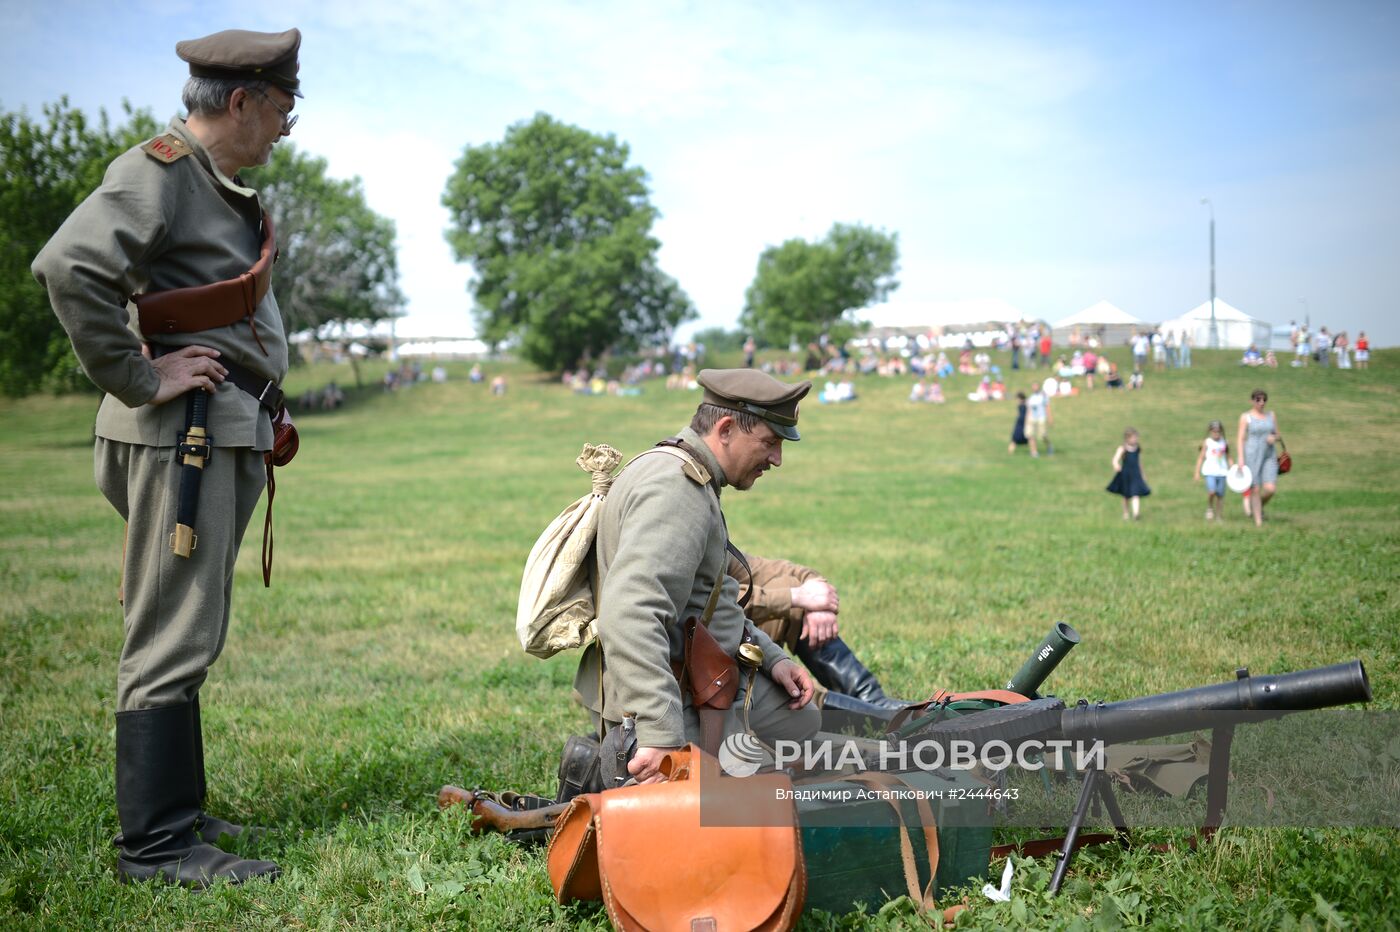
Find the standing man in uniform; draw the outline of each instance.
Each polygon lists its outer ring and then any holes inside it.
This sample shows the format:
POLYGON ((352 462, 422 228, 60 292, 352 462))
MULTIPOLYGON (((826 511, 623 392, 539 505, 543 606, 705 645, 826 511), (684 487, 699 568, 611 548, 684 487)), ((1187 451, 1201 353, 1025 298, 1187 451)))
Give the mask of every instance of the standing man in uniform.
MULTIPOLYGON (((601 513, 596 541, 599 578, 598 640, 585 650, 575 682, 577 697, 592 713, 595 724, 614 729, 626 716, 635 718, 636 752, 626 769, 641 784, 662 779, 657 767, 666 751, 701 739, 701 724, 691 696, 678 677, 684 657, 683 622, 702 617, 713 603, 707 630, 727 657, 735 657, 743 640, 762 649, 760 672, 755 675, 749 719, 753 731, 765 741, 806 739, 820 726, 810 675, 743 616, 736 579, 726 574, 728 538, 719 498, 725 485, 746 492, 770 469, 781 465, 783 441, 798 441, 798 403, 811 388, 809 381, 788 386, 758 369, 706 370, 698 374, 705 395, 690 424, 673 441, 684 456, 670 455, 663 445, 635 459, 614 482, 601 513)), ((741 692, 724 725, 729 734, 742 726, 737 716, 746 699, 741 692)))
POLYGON ((817 681, 816 702, 819 708, 878 715, 880 710, 901 709, 910 703, 888 696, 876 676, 861 661, 841 637, 838 624, 839 598, 836 588, 812 568, 788 561, 746 554, 744 563, 731 554, 726 572, 740 582, 740 599, 749 594, 744 614, 777 644, 796 654, 817 681))
POLYGON ((122 881, 153 879, 190 886, 279 876, 276 863, 234 857, 209 843, 243 828, 206 814, 203 747, 198 694, 227 634, 235 562, 242 537, 266 481, 264 455, 273 445, 272 413, 278 410, 289 356, 281 316, 269 284, 275 245, 256 192, 242 184, 238 171, 267 163, 273 147, 295 124, 300 33, 295 29, 275 34, 231 30, 176 45, 191 74, 182 95, 189 119, 172 119, 166 133, 121 155, 109 167, 102 185, 75 210, 32 264, 88 376, 106 393, 96 420, 95 477, 100 490, 127 523, 123 571, 124 640, 116 680, 116 793, 119 822, 117 874, 122 881), (195 511, 181 504, 182 474, 199 465, 195 511), (139 327, 130 327, 129 299, 139 305, 139 327), (207 440, 190 429, 207 420, 207 440), (175 537, 178 511, 184 541, 175 537))

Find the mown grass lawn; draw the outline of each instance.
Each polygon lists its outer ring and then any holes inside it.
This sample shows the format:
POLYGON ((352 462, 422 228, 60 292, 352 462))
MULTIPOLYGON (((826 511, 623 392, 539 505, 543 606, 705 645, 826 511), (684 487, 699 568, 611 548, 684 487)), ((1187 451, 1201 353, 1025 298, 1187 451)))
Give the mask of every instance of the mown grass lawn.
MULTIPOLYGON (((432 795, 442 782, 553 792, 559 747, 587 721, 571 703, 572 657, 540 662, 520 653, 512 628, 520 568, 537 533, 588 481, 571 462, 586 440, 635 452, 686 424, 698 396, 649 384, 640 398, 584 397, 509 365, 510 392, 495 398, 454 364, 450 383, 358 394, 344 410, 301 416, 302 453, 278 478, 275 585, 260 587, 257 534, 250 533, 240 565, 229 644, 203 692, 213 811, 280 829, 253 851, 283 864, 280 882, 197 894, 114 882, 113 691, 121 624, 116 598, 122 526, 92 485, 90 436, 96 396, 0 402, 0 925, 12 928, 606 928, 601 909, 554 904, 539 853, 472 836, 461 812, 438 813, 432 795)), ((1278 673, 1361 657, 1368 667, 1378 708, 1395 709, 1400 692, 1400 458, 1391 434, 1400 427, 1400 351, 1376 352, 1370 371, 1238 369, 1234 354, 1196 352, 1196 369, 1149 375, 1143 392, 1091 392, 1054 404, 1053 457, 1007 456, 1014 403, 966 403, 971 378, 951 379, 945 406, 907 403, 910 380, 858 379, 859 401, 839 408, 803 403, 803 441, 750 493, 724 496, 732 535, 743 548, 816 565, 841 589, 843 634, 896 695, 1000 685, 1054 620, 1071 621, 1085 639, 1048 684, 1061 696, 1115 699, 1227 680, 1237 666, 1278 673), (1267 389, 1296 463, 1258 531, 1231 496, 1222 522, 1204 521, 1205 495, 1191 475, 1198 443, 1213 417, 1232 425, 1257 385, 1267 389), (1121 521, 1118 500, 1104 492, 1112 452, 1128 424, 1142 432, 1144 473, 1154 490, 1137 524, 1121 521)), ((1400 925, 1393 830, 1227 830, 1202 851, 1085 850, 1058 901, 1044 896, 1050 861, 1022 863, 1013 904, 975 903, 958 925, 979 928, 1139 924, 1193 928, 1400 925)), ((809 917, 811 927, 920 926, 922 920, 895 907, 876 918, 809 917)), ((319 367, 294 373, 291 395, 334 378, 346 385, 350 372, 319 367)), ((1032 374, 1008 372, 1011 391, 1028 388, 1032 374)))

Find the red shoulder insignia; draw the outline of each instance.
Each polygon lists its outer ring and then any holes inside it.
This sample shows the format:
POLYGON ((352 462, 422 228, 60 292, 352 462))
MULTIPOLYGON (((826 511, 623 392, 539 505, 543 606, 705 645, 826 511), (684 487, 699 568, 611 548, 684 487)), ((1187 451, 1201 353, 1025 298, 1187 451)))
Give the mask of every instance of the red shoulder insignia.
POLYGON ((144 152, 156 160, 167 164, 172 163, 183 157, 191 154, 193 150, 185 141, 172 133, 168 133, 150 140, 141 147, 144 152))

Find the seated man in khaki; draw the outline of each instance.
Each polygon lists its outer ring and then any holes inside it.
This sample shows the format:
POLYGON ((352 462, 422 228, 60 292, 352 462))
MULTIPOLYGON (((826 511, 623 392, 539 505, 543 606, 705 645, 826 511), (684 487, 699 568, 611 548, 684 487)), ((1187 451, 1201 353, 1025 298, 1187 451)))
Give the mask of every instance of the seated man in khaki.
POLYGON ((865 667, 838 633, 839 596, 834 586, 812 568, 788 561, 744 554, 747 568, 731 554, 727 573, 741 583, 741 601, 746 592, 750 598, 744 613, 767 635, 800 658, 819 683, 815 701, 819 708, 858 712, 872 712, 871 706, 881 709, 900 709, 909 703, 887 696, 875 675, 865 667))

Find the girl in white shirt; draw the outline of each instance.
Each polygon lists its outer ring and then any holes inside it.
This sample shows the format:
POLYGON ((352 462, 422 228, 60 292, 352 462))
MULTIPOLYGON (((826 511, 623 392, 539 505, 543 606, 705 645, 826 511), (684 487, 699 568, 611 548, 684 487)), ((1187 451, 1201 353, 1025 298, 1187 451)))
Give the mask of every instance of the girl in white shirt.
POLYGON ((1226 478, 1230 467, 1228 442, 1224 438, 1222 421, 1212 420, 1208 427, 1208 433, 1200 446, 1194 474, 1197 480, 1204 479, 1208 495, 1208 506, 1205 516, 1207 520, 1213 520, 1218 516, 1223 517, 1222 503, 1226 485, 1226 478))

